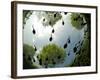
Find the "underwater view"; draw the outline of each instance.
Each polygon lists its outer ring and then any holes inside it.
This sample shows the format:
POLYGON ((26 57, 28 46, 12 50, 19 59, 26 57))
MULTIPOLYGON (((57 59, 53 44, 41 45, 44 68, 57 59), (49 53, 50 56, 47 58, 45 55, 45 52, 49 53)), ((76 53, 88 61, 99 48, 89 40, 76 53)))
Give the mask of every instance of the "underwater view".
POLYGON ((91 48, 90 50, 91 42, 91 14, 87 13, 64 12, 50 11, 41 11, 27 10, 23 10, 23 49, 23 69, 33 69, 48 68, 52 68, 71 67, 76 67, 87 66, 91 66, 91 48))

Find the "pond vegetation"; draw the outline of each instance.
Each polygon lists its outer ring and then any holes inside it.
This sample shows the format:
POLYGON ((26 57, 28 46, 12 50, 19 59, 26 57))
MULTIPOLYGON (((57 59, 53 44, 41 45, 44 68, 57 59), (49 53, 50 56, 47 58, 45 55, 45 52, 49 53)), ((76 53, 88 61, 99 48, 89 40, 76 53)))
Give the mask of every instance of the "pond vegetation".
POLYGON ((23 69, 28 69, 28 68, 32 69, 33 68, 37 68, 32 62, 34 54, 35 54, 35 50, 32 46, 25 44, 23 46, 23 69))
POLYGON ((53 27, 56 23, 58 21, 62 18, 62 15, 58 12, 52 12, 48 11, 42 12, 44 11, 40 11, 38 12, 37 10, 36 14, 38 18, 38 19, 42 20, 42 21, 43 26, 49 26, 53 27))
POLYGON ((79 29, 79 30, 83 28, 85 24, 84 25, 83 15, 79 13, 72 13, 71 16, 71 23, 73 26, 74 27, 77 29, 79 29))
POLYGON ((62 63, 64 61, 66 54, 65 50, 64 49, 60 47, 55 44, 49 44, 45 46, 44 46, 42 50, 41 49, 39 57, 40 65, 41 65, 45 67, 54 67, 56 63, 57 64, 62 63))
POLYGON ((29 10, 23 10, 23 24, 25 25, 27 20, 28 20, 31 15, 32 15, 33 11, 29 10))
POLYGON ((69 66, 73 66, 71 67, 76 66, 90 66, 91 64, 91 56, 90 52, 91 54, 90 49, 90 43, 91 45, 90 40, 91 40, 90 35, 90 26, 91 26, 90 22, 91 24, 90 20, 91 16, 90 18, 90 14, 83 14, 86 20, 87 23, 87 27, 88 26, 86 30, 84 30, 84 40, 82 44, 80 45, 82 46, 81 49, 75 54, 78 54, 76 58, 74 60, 69 66))

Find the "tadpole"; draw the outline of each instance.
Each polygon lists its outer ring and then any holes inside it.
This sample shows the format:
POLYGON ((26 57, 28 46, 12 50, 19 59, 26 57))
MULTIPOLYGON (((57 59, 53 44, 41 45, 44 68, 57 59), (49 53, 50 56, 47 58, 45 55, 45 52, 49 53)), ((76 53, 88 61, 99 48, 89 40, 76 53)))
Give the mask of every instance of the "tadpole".
POLYGON ((52 39, 52 34, 49 39, 49 41, 52 41, 53 37, 52 39))
POLYGON ((67 42, 66 42, 63 47, 64 49, 67 48, 67 42))
POLYGON ((32 31, 34 35, 35 33, 36 35, 36 32, 32 24, 33 29, 32 31))

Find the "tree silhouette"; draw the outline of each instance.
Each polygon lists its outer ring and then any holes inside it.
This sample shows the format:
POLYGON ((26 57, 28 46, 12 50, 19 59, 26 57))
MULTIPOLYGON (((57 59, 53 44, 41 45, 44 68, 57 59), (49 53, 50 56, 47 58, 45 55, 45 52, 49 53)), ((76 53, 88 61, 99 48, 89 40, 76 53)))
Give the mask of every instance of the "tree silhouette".
POLYGON ((57 64, 62 63, 64 61, 66 54, 65 50, 64 49, 60 47, 55 44, 47 44, 49 45, 44 46, 42 50, 40 51, 39 60, 41 64, 39 65, 42 65, 44 67, 54 67, 56 63, 57 64))
POLYGON ((78 13, 72 13, 71 16, 71 22, 72 26, 79 30, 83 28, 85 26, 80 25, 84 22, 83 19, 83 15, 78 13))

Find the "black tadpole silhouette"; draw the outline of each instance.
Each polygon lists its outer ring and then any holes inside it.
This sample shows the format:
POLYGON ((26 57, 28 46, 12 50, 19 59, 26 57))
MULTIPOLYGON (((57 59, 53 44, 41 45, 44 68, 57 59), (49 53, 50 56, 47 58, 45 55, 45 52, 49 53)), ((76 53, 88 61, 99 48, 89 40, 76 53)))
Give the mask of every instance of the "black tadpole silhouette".
POLYGON ((80 44, 81 41, 77 42, 80 44))
POLYGON ((73 49, 74 53, 78 50, 77 49, 75 46, 73 49))
POLYGON ((64 49, 67 48, 67 43, 65 43, 63 47, 64 49))
POLYGON ((50 36, 49 41, 52 41, 53 37, 52 39, 52 34, 51 37, 50 36))
POLYGON ((37 51, 37 49, 35 45, 34 46, 34 50, 37 51))
POLYGON ((54 19, 56 16, 56 12, 54 15, 54 19))
POLYGON ((36 32, 33 26, 31 27, 33 27, 33 31, 32 29, 33 34, 36 34, 36 32))
POLYGON ((84 41, 82 41, 81 44, 82 47, 84 41))
POLYGON ((74 18, 74 21, 77 21, 78 19, 79 18, 74 18))
POLYGON ((55 31, 53 27, 52 32, 53 34, 55 31))
POLYGON ((77 17, 78 19, 81 18, 80 15, 77 17))
POLYGON ((37 55, 38 60, 39 59, 39 55, 37 55))
POLYGON ((81 25, 83 26, 87 24, 88 23, 82 23, 81 25))
POLYGON ((70 53, 70 51, 68 54, 69 57, 70 53))
POLYGON ((46 61, 48 61, 48 58, 46 58, 46 61))
POLYGON ((45 18, 42 20, 45 21, 45 18))
POLYGON ((74 18, 74 21, 77 21, 79 19, 83 19, 79 16, 76 18, 74 18))
POLYGON ((35 46, 35 51, 37 51, 37 48, 35 46))
POLYGON ((45 68, 48 68, 48 65, 45 65, 45 68))
POLYGON ((33 57, 33 62, 35 62, 35 59, 33 57))
POLYGON ((40 58, 39 63, 41 66, 42 64, 42 60, 40 58))
POLYGON ((55 65, 56 63, 54 59, 52 59, 52 64, 55 65))
POLYGON ((34 29, 33 29, 32 33, 33 32, 34 35, 36 33, 34 29))
POLYGON ((57 63, 53 61, 54 66, 55 64, 57 63))
POLYGON ((64 21, 62 21, 62 25, 64 25, 64 21))
POLYGON ((68 39, 68 43, 72 42, 70 40, 70 36, 68 39))
POLYGON ((51 21, 49 21, 49 25, 51 25, 51 21))
POLYGON ((68 12, 64 12, 65 16, 67 13, 68 12))
POLYGON ((31 61, 31 57, 29 56, 28 55, 28 60, 31 61))
POLYGON ((62 57, 59 55, 58 58, 59 59, 62 57))

